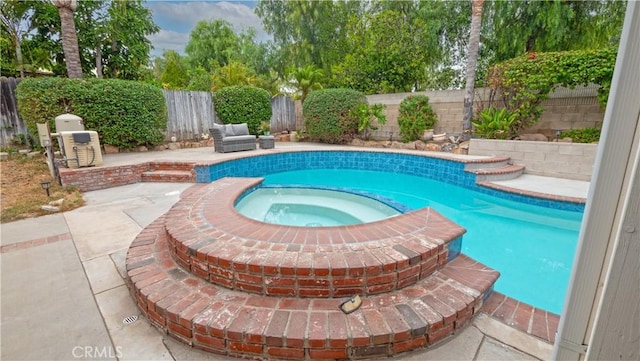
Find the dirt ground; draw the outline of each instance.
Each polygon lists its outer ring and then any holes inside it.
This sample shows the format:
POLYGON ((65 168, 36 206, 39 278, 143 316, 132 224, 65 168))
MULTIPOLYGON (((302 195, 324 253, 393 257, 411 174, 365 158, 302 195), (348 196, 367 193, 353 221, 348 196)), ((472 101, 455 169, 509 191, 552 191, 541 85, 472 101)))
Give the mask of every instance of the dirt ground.
POLYGON ((30 158, 16 153, 11 153, 8 160, 0 161, 0 204, 1 208, 0 223, 4 223, 20 219, 35 217, 51 213, 51 211, 43 210, 41 206, 57 201, 60 211, 66 211, 80 207, 84 204, 81 192, 74 188, 60 186, 51 176, 43 155, 30 158), (40 182, 51 182, 50 193, 48 197, 40 182))

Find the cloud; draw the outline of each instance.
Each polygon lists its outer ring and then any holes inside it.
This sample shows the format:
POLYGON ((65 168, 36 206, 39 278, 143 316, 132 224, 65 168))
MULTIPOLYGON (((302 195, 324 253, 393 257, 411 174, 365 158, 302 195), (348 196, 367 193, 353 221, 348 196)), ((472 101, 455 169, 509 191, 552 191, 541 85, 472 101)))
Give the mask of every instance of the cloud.
POLYGON ((182 33, 174 31, 161 29, 158 33, 149 36, 149 40, 150 40, 154 47, 152 54, 159 56, 167 50, 173 50, 180 53, 184 53, 184 49, 189 39, 189 33, 182 33))
POLYGON ((161 55, 164 50, 175 50, 184 55, 184 49, 189 39, 189 34, 199 21, 209 21, 217 19, 223 19, 230 23, 234 29, 238 33, 250 27, 256 28, 256 40, 261 41, 266 40, 268 36, 262 27, 261 21, 250 6, 255 2, 199 1, 149 1, 145 4, 152 11, 154 21, 162 30, 153 36, 149 37, 154 47, 153 55, 161 55))

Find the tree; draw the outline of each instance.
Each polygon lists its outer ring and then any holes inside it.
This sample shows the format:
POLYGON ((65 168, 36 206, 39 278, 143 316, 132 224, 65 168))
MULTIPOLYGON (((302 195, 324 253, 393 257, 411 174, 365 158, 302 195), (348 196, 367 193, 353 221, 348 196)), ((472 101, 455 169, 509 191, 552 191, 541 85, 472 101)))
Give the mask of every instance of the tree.
POLYGON ((106 77, 135 80, 140 77, 140 69, 149 63, 152 46, 147 37, 159 31, 159 27, 153 22, 151 11, 144 6, 142 0, 112 0, 107 10, 108 20, 105 25, 105 33, 102 37, 106 40, 101 46, 104 63, 104 72, 106 77))
POLYGON ((215 92, 220 89, 231 86, 239 86, 244 85, 251 86, 255 84, 257 80, 252 70, 242 63, 231 61, 226 65, 216 70, 215 70, 212 83, 213 85, 211 90, 215 92))
POLYGON ((107 9, 108 4, 106 0, 85 0, 79 2, 75 14, 75 18, 79 35, 78 40, 79 44, 82 69, 85 74, 95 71, 98 78, 103 78, 103 72, 102 46, 106 37, 106 29, 108 20, 107 9))
POLYGON ((295 0, 288 1, 272 0, 261 0, 255 10, 262 20, 266 31, 273 35, 273 43, 280 53, 275 64, 276 71, 283 76, 290 67, 301 67, 307 65, 314 65, 330 77, 333 65, 341 61, 348 50, 346 46, 347 25, 350 16, 355 16, 365 6, 365 2, 355 1, 329 1, 295 0))
POLYGON ((29 5, 23 1, 4 1, 0 3, 0 24, 2 25, 2 29, 8 36, 10 42, 15 50, 17 65, 21 78, 24 78, 24 70, 25 65, 22 50, 22 46, 23 36, 31 30, 28 25, 29 21, 28 19, 31 15, 29 5))
POLYGON ((312 90, 321 89, 322 87, 321 81, 324 75, 322 70, 313 65, 308 65, 304 67, 291 69, 289 73, 291 80, 291 85, 296 88, 299 93, 299 98, 303 104, 307 96, 312 90))
MULTIPOLYGON (((40 1, 30 1, 29 4, 33 13, 31 20, 31 26, 34 30, 28 35, 23 44, 24 49, 29 48, 32 52, 37 51, 39 57, 43 57, 38 62, 42 67, 52 71, 57 76, 64 76, 67 72, 65 61, 65 56, 61 40, 61 21, 58 8, 49 0, 42 0, 40 1)), ((81 15, 85 6, 90 2, 81 1, 73 14, 78 14, 78 22, 81 22, 84 17, 81 15)), ((83 74, 89 74, 91 68, 85 64, 84 58, 87 54, 84 51, 80 53, 83 74)), ((78 45, 82 51, 87 49, 83 42, 81 47, 80 38, 78 45)), ((35 63, 33 56, 25 51, 25 55, 32 57, 31 61, 35 63)), ((87 33, 79 29, 78 34, 85 34, 87 33)))
MULTIPOLYGON (((470 2, 446 1, 389 1, 385 0, 359 1, 290 1, 262 0, 256 8, 256 13, 260 16, 267 31, 273 35, 273 46, 275 50, 272 65, 283 77, 289 67, 299 67, 312 64, 324 71, 327 86, 335 87, 356 85, 362 78, 368 83, 377 83, 379 79, 367 80, 365 74, 359 75, 357 80, 344 81, 351 71, 357 71, 359 59, 373 64, 369 57, 379 57, 379 50, 387 50, 381 45, 377 49, 365 43, 365 39, 382 38, 388 33, 395 35, 401 32, 395 25, 409 32, 405 37, 409 42, 394 44, 394 48, 413 57, 421 56, 420 81, 405 88, 423 89, 428 86, 434 88, 449 88, 461 83, 461 71, 451 67, 460 64, 465 55, 468 33, 470 2), (380 17, 383 12, 396 14, 396 23, 381 28, 373 24, 372 19, 380 17), (353 69, 346 69, 344 65, 350 65, 353 69), (366 53, 362 48, 369 48, 366 53)), ((380 85, 360 85, 361 89, 372 89, 380 85)), ((379 92, 383 90, 375 89, 366 92, 379 92)), ((386 90, 394 87, 384 84, 386 90)), ((388 64, 392 60, 384 59, 388 64)))
POLYGON ((352 18, 349 27, 348 47, 350 51, 341 63, 334 67, 334 76, 341 86, 349 87, 369 94, 373 93, 406 92, 418 88, 425 79, 426 69, 431 60, 430 54, 425 50, 429 41, 437 44, 437 38, 427 38, 428 30, 424 21, 418 18, 412 21, 399 12, 391 10, 386 10, 372 15, 368 14, 362 19, 352 18))
POLYGON ((625 2, 608 0, 600 1, 536 1, 532 0, 520 1, 491 1, 486 9, 483 33, 488 35, 484 39, 486 55, 493 64, 527 53, 586 49, 607 46, 617 43, 620 32, 626 6, 625 2))
POLYGON ((205 70, 205 69, 201 67, 197 67, 194 69, 190 69, 187 71, 189 80, 186 90, 195 91, 211 91, 212 87, 212 75, 205 70))
POLYGON ((188 78, 186 66, 183 64, 181 56, 176 52, 172 50, 164 52, 164 57, 166 61, 161 77, 161 82, 164 89, 180 89, 186 86, 189 80, 188 78))
POLYGON ((266 90, 273 96, 282 94, 281 88, 282 80, 278 74, 275 70, 270 69, 267 74, 259 74, 256 82, 256 86, 266 90))
POLYGON ((73 13, 77 7, 77 0, 52 0, 54 4, 58 9, 61 22, 61 35, 66 66, 67 68, 67 74, 69 78, 82 78, 82 70, 78 45, 78 40, 73 15, 73 13))
POLYGON ((421 2, 418 11, 421 18, 425 19, 429 35, 424 39, 430 39, 429 43, 425 43, 426 48, 423 50, 430 54, 430 65, 428 62, 426 78, 421 89, 444 89, 461 88, 464 84, 465 75, 464 70, 460 65, 466 62, 467 57, 470 26, 469 15, 471 11, 471 1, 432 1, 430 2, 421 2))
POLYGON ((237 53, 232 53, 230 56, 230 60, 241 62, 254 70, 258 74, 269 74, 270 66, 268 59, 268 46, 264 43, 259 43, 255 41, 256 32, 254 28, 248 28, 237 35, 238 42, 237 53))
MULTIPOLYGON (((81 68, 84 74, 90 74, 95 70, 99 78, 103 68, 106 77, 116 77, 130 79, 142 78, 142 68, 148 65, 151 46, 147 36, 159 30, 152 20, 150 11, 143 6, 140 0, 131 1, 115 0, 84 0, 78 2, 73 14, 76 31, 81 68)), ((30 62, 33 68, 43 67, 52 70, 57 76, 66 73, 66 58, 61 41, 62 21, 58 10, 50 0, 40 0, 38 1, 1 1, 0 4, 23 4, 28 8, 27 12, 29 16, 23 23, 28 30, 24 35, 22 45, 25 62, 30 62)))
POLYGON ((218 19, 209 22, 201 20, 190 34, 190 39, 186 46, 185 50, 188 55, 192 67, 200 66, 208 71, 212 71, 217 68, 225 66, 234 55, 238 53, 238 38, 227 21, 218 19))
POLYGON ((471 28, 469 39, 469 49, 468 54, 466 84, 464 101, 463 122, 463 132, 468 133, 471 129, 471 119, 473 115, 474 87, 475 75, 477 63, 481 29, 482 11, 484 0, 472 0, 471 28))

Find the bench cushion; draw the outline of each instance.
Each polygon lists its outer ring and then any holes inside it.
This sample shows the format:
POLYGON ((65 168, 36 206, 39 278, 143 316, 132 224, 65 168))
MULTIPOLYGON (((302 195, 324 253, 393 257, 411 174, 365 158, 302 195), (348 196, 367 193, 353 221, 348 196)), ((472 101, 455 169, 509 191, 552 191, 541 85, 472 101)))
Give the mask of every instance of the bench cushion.
POLYGON ((249 135, 248 125, 245 123, 241 123, 243 124, 233 124, 231 125, 233 129, 233 135, 240 136, 245 135, 249 135))
POLYGON ((224 132, 224 136, 226 137, 230 136, 234 136, 235 134, 234 130, 233 125, 229 124, 225 124, 227 125, 224 125, 225 130, 224 132))
POLYGON ((223 136, 225 135, 225 125, 221 125, 221 124, 214 123, 213 126, 214 127, 210 129, 210 133, 213 135, 213 131, 214 129, 220 132, 220 135, 223 136))
POLYGON ((254 135, 241 135, 237 136, 229 137, 228 136, 223 138, 223 143, 231 143, 243 141, 254 142, 256 138, 254 135))

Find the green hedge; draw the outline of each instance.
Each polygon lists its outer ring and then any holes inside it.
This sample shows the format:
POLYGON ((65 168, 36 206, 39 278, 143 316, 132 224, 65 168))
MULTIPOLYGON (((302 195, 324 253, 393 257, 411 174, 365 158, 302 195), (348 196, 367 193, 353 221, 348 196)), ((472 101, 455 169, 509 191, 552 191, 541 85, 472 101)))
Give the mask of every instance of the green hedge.
POLYGON ((263 89, 251 86, 230 86, 221 89, 214 93, 214 98, 215 110, 218 116, 224 124, 234 124, 247 123, 250 133, 256 135, 261 133, 261 121, 270 122, 272 114, 271 99, 269 93, 263 89))
POLYGON ((363 93, 352 89, 341 89, 326 89, 313 91, 308 95, 303 104, 303 112, 305 123, 306 134, 309 140, 328 143, 348 143, 358 134, 359 118, 351 112, 360 104, 367 102, 363 93))
POLYGON ((164 137, 162 131, 166 129, 167 119, 165 100, 161 89, 145 83, 132 81, 112 79, 28 78, 19 83, 16 91, 19 111, 31 134, 37 135, 37 123, 49 123, 52 132, 55 132, 55 117, 65 113, 71 113, 83 118, 85 129, 97 131, 102 144, 108 144, 121 148, 130 149, 140 145, 151 146, 162 143, 164 137))

